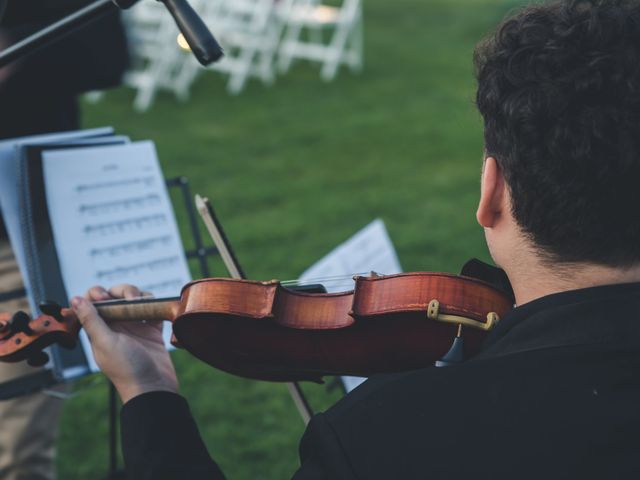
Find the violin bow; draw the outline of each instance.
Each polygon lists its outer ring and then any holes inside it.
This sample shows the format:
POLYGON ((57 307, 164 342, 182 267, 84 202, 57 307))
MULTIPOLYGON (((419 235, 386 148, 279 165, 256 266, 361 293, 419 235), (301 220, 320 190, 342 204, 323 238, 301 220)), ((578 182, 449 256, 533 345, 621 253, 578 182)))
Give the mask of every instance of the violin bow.
MULTIPOLYGON (((208 198, 195 194, 195 201, 196 207, 219 253, 231 278, 238 279, 246 279, 246 276, 237 259, 208 198)), ((287 386, 291 397, 305 425, 307 425, 314 414, 298 382, 287 382, 287 386)))

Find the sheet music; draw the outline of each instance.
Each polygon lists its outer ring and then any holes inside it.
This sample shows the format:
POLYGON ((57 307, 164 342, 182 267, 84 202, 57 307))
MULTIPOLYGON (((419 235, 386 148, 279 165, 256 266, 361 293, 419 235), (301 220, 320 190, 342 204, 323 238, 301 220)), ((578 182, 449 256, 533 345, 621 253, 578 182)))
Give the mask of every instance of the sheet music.
MULTIPOLYGON (((337 247, 303 273, 299 279, 305 281, 313 281, 317 279, 323 284, 329 293, 350 290, 354 288, 354 282, 350 277, 356 274, 366 274, 372 271, 384 275, 401 273, 402 269, 397 254, 382 220, 376 219, 345 242, 337 247), (336 277, 349 277, 345 279, 336 277)), ((348 392, 363 382, 365 378, 342 376, 343 384, 348 392)))
MULTIPOLYGON (((50 218, 65 287, 69 295, 78 295, 95 285, 111 286, 121 283, 131 283, 157 297, 178 296, 182 286, 191 280, 172 207, 152 142, 138 142, 127 145, 107 146, 81 149, 43 151, 43 170, 50 218)), ((93 371, 99 369, 93 359, 86 335, 81 331, 81 338, 93 371)), ((171 324, 165 324, 165 338, 167 345, 171 335, 171 324)))
MULTIPOLYGON (((384 275, 403 272, 397 254, 382 220, 376 219, 358 232, 348 240, 337 247, 308 269, 298 278, 302 280, 308 280, 350 276, 358 274, 366 274, 372 271, 384 275)), ((329 293, 349 290, 353 288, 354 282, 351 278, 321 281, 329 293)))

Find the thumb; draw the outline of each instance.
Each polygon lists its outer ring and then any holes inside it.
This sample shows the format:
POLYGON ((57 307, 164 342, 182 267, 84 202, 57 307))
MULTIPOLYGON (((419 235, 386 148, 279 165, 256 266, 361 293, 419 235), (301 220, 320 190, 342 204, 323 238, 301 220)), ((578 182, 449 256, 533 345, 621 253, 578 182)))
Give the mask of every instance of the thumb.
POLYGON ((110 337, 113 333, 100 316, 91 302, 81 297, 74 297, 71 301, 71 305, 73 310, 81 324, 91 339, 92 343, 110 337))

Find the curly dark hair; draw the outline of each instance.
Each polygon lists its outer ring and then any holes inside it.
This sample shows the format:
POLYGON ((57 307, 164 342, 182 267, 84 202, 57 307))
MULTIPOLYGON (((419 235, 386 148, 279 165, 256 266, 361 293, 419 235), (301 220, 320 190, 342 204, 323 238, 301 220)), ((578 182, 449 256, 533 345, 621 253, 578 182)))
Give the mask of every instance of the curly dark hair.
POLYGON ((512 198, 513 215, 525 234, 534 242, 544 259, 555 262, 586 262, 615 267, 631 266, 640 263, 640 2, 630 0, 576 0, 528 7, 502 22, 495 33, 476 48, 474 59, 478 84, 477 105, 483 117, 486 155, 495 157, 505 176, 512 198))

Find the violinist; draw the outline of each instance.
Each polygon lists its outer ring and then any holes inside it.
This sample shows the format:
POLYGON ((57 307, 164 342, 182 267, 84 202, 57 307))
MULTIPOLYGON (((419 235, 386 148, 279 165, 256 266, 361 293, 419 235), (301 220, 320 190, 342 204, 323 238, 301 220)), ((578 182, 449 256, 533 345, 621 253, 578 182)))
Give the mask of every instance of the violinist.
MULTIPOLYGON (((640 443, 640 214, 640 3, 636 0, 568 0, 527 7, 499 24, 496 33, 478 45, 474 58, 478 83, 477 104, 484 121, 485 148, 477 220, 484 229, 490 254, 511 280, 517 306, 493 329, 479 354, 459 365, 425 369, 370 379, 323 414, 315 415, 300 443, 300 469, 293 475, 294 480, 345 479, 447 479, 636 478, 640 472, 637 456, 640 443)), ((162 344, 159 327, 152 323, 105 325, 90 302, 139 295, 136 287, 120 286, 108 291, 97 287, 71 303, 91 339, 96 359, 123 399, 122 426, 124 457, 130 476, 136 479, 218 479, 224 476, 203 445, 185 399, 179 396, 175 371, 162 344)))

